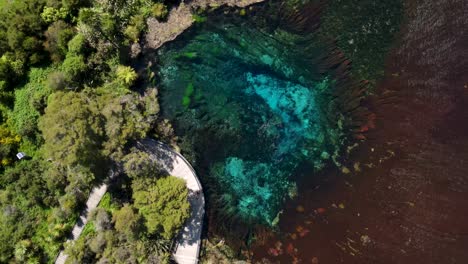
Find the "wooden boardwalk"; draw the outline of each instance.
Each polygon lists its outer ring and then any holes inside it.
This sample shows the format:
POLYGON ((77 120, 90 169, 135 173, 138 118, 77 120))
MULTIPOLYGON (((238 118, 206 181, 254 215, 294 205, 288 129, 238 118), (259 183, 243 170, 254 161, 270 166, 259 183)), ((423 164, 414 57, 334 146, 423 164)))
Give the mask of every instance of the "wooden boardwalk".
MULTIPOLYGON (((183 156, 164 144, 154 140, 146 139, 138 143, 138 148, 147 152, 152 160, 161 165, 163 169, 167 171, 168 174, 185 180, 189 193, 188 199, 191 206, 191 214, 183 229, 177 238, 173 257, 176 262, 180 264, 197 264, 201 243, 201 236, 204 213, 204 206, 205 204, 202 187, 198 179, 194 170, 189 163, 183 156)), ((97 187, 93 188, 86 204, 86 209, 81 213, 79 218, 72 231, 72 237, 67 240, 67 242, 77 240, 88 220, 89 212, 96 208, 103 196, 106 192, 108 187, 107 182, 97 187)), ((68 256, 62 250, 55 261, 55 264, 64 264, 68 256)))

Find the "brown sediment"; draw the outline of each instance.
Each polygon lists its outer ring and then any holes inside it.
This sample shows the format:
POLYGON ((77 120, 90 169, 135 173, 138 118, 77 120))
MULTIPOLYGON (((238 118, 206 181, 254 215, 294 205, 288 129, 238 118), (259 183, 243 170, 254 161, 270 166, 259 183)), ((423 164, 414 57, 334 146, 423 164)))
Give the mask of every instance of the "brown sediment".
POLYGON ((273 238, 265 245, 254 248, 254 260, 267 258, 273 262, 290 263, 298 259, 305 263, 466 263, 468 256, 468 65, 468 3, 464 0, 441 1, 420 0, 408 2, 406 6, 406 20, 398 41, 389 56, 384 81, 378 85, 375 98, 368 105, 375 114, 376 128, 366 133, 367 141, 361 145, 348 166, 350 173, 342 174, 339 170, 329 171, 324 175, 315 175, 301 186, 301 196, 289 205, 281 219, 280 226, 283 235, 273 238), (291 243, 297 251, 294 256, 283 254, 276 257, 269 255, 268 251, 279 239, 284 244, 291 243), (295 230, 298 225, 307 227, 311 232, 300 238, 295 230), (305 209, 299 214, 295 209, 299 204, 305 209))

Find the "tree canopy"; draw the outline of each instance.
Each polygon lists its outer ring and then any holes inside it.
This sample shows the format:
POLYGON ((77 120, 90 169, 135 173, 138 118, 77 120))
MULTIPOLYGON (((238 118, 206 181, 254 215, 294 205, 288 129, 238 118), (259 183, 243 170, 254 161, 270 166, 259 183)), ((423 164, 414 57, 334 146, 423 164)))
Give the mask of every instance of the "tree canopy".
POLYGON ((148 234, 161 236, 166 239, 171 239, 180 229, 189 215, 189 210, 190 206, 187 200, 188 192, 184 180, 171 176, 158 179, 148 178, 143 178, 135 180, 132 185, 133 191, 134 206, 138 209, 140 213, 145 219, 145 223, 148 234))

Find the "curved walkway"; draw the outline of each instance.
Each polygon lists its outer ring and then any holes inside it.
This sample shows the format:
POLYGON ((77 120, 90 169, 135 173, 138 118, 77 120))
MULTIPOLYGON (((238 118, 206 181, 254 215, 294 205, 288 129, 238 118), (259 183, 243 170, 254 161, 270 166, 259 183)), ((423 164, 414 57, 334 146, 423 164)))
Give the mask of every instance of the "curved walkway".
POLYGON ((185 180, 189 193, 188 199, 191 206, 191 214, 183 229, 177 238, 173 257, 176 262, 180 264, 197 264, 201 245, 201 236, 204 213, 205 199, 204 201, 203 190, 194 170, 188 161, 180 154, 176 152, 171 148, 166 145, 154 140, 146 139, 138 143, 138 148, 147 152, 152 160, 158 163, 168 174, 185 180))
MULTIPOLYGON (((92 210, 96 208, 103 196, 107 192, 108 184, 104 183, 101 185, 93 188, 88 199, 86 203, 86 208, 82 212, 79 217, 77 222, 72 230, 72 234, 71 238, 67 239, 66 243, 78 239, 82 232, 88 220, 89 214, 92 210)), ((67 256, 62 249, 57 257, 54 264, 64 264, 67 258, 67 256)))
MULTIPOLYGON (((177 238, 175 250, 173 256, 174 260, 180 264, 197 264, 201 243, 201 236, 204 213, 205 200, 204 199, 202 187, 198 179, 194 170, 188 161, 180 154, 176 152, 167 145, 151 139, 145 139, 138 143, 138 148, 147 152, 152 160, 160 164, 163 170, 167 171, 168 174, 185 180, 189 193, 188 199, 191 206, 191 214, 184 228, 177 238)), ((79 218, 72 231, 72 237, 66 241, 68 242, 78 239, 88 220, 89 212, 96 208, 108 188, 108 184, 105 183, 94 188, 91 193, 86 204, 86 209, 81 213, 79 218)), ((62 250, 56 259, 54 264, 64 264, 68 256, 62 250)))

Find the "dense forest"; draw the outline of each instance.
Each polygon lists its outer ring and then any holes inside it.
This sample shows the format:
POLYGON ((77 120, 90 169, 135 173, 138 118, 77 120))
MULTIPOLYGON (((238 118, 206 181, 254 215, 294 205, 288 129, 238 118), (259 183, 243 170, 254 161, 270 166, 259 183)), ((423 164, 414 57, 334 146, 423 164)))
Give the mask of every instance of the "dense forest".
POLYGON ((1 0, 0 5, 0 121, 0 174, 0 263, 42 263, 54 261, 92 187, 106 179, 110 172, 119 174, 116 195, 106 194, 80 239, 67 249, 71 263, 105 261, 143 262, 168 261, 167 253, 171 240, 188 216, 187 190, 183 181, 160 173, 158 169, 143 152, 129 148, 136 140, 148 136, 159 138, 171 137, 171 128, 159 119, 159 108, 156 89, 150 87, 142 94, 132 89, 139 76, 129 64, 128 48, 132 44, 138 41, 146 27, 145 19, 150 16, 163 20, 167 14, 167 6, 161 1, 121 0, 80 1, 76 0, 1 0), (17 161, 15 154, 22 151, 27 157, 17 161), (147 198, 147 193, 158 193, 152 199, 147 198))

